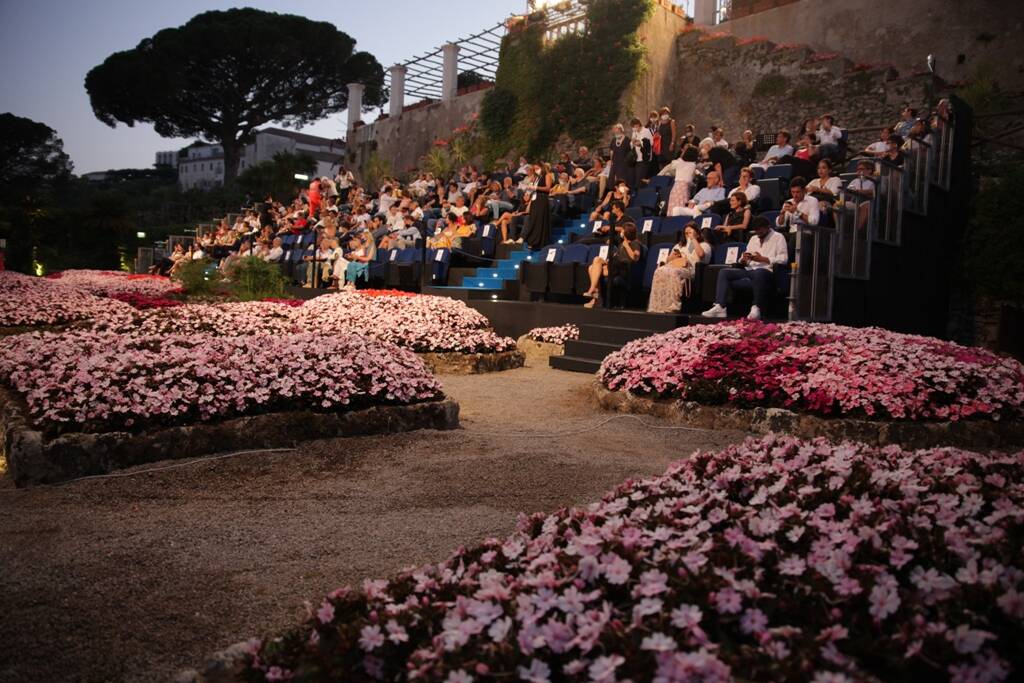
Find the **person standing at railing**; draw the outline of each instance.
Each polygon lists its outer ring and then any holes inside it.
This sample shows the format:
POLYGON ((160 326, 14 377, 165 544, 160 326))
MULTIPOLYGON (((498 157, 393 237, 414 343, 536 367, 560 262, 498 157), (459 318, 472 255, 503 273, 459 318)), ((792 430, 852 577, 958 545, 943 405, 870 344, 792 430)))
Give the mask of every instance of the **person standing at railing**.
POLYGON ((631 147, 630 142, 626 137, 624 128, 622 124, 616 124, 613 128, 613 135, 610 145, 610 167, 607 183, 613 186, 621 182, 629 182, 629 160, 631 147))
POLYGON ((650 130, 642 125, 639 119, 635 118, 631 121, 632 129, 632 135, 630 139, 630 151, 627 183, 633 193, 638 190, 642 181, 650 178, 650 169, 652 158, 652 150, 653 138, 650 130))
POLYGON ((837 177, 832 175, 832 165, 828 159, 821 159, 818 163, 817 168, 818 176, 807 184, 806 191, 815 199, 819 200, 819 210, 827 215, 839 198, 842 187, 842 181, 837 177))

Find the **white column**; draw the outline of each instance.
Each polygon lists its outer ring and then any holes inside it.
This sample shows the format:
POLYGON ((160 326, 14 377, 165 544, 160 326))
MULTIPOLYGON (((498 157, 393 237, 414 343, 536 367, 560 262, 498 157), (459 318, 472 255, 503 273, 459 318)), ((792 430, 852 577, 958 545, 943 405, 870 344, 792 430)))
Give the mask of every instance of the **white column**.
POLYGON ((355 127, 356 122, 360 120, 361 116, 362 103, 365 86, 360 83, 350 83, 348 86, 348 106, 347 131, 350 133, 355 127))
POLYGON ((393 118, 400 116, 404 108, 404 87, 405 83, 406 67, 400 64, 396 64, 390 68, 390 87, 389 110, 389 116, 393 118))
POLYGON ((458 56, 459 48, 458 44, 448 43, 442 47, 443 55, 443 70, 442 101, 447 102, 454 100, 457 90, 458 56))
POLYGON ((714 20, 716 7, 716 0, 695 0, 694 5, 694 24, 710 26, 714 24, 714 20))

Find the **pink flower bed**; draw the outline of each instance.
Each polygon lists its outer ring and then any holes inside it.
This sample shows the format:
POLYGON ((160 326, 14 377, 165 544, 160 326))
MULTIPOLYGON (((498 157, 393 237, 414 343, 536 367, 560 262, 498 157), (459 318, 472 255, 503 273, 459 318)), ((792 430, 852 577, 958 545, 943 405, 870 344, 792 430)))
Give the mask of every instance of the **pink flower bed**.
POLYGON ((0 377, 26 400, 33 423, 49 432, 130 429, 221 419, 238 415, 300 409, 339 411, 380 404, 407 404, 441 397, 441 386, 417 356, 397 347, 349 335, 339 336, 326 346, 319 335, 219 337, 200 334, 152 335, 79 330, 60 333, 32 333, 0 339, 0 377))
POLYGON ((255 302, 216 304, 193 304, 172 309, 140 311, 131 323, 116 320, 114 325, 99 324, 99 328, 116 330, 126 334, 208 334, 220 336, 243 336, 261 334, 283 335, 300 332, 316 333, 324 337, 324 344, 329 345, 335 336, 353 334, 394 344, 418 352, 488 353, 515 349, 515 341, 492 332, 485 316, 461 302, 443 297, 427 296, 366 296, 359 292, 340 292, 335 294, 318 297, 299 306, 283 306, 277 302, 255 302))
POLYGON ((694 325, 635 341, 606 358, 597 376, 608 389, 658 397, 743 406, 773 406, 819 414, 902 420, 957 420, 965 418, 998 419, 1020 417, 1024 403, 1024 365, 987 351, 930 338, 900 334, 876 328, 851 328, 834 325, 805 323, 770 324, 739 321, 715 325, 694 325))
POLYGON ((180 299, 173 299, 161 296, 152 296, 130 292, 110 293, 110 298, 126 303, 137 309, 146 309, 176 307, 185 305, 184 301, 180 299))
POLYGON ((562 326, 533 328, 527 334, 528 338, 538 342, 564 345, 567 340, 578 340, 580 332, 579 329, 575 324, 567 324, 562 326))
POLYGON ((301 329, 332 335, 347 331, 388 342, 419 352, 441 352, 484 353, 509 351, 515 348, 514 340, 494 334, 485 316, 460 301, 443 297, 422 295, 410 296, 365 296, 357 292, 340 292, 315 298, 294 311, 294 319, 301 329))
POLYGON ((909 451, 770 436, 712 453, 699 453, 672 466, 664 476, 625 484, 591 507, 523 517, 512 536, 458 551, 445 562, 404 573, 389 581, 365 581, 360 591, 342 587, 311 608, 306 624, 279 637, 251 641, 244 680, 590 681, 827 681, 904 680, 1003 681, 1024 673, 1024 569, 1019 545, 1024 534, 1024 453, 985 455, 951 449, 909 451))
POLYGON ((129 321, 134 310, 126 304, 99 297, 87 292, 57 285, 53 280, 29 276, 10 271, 0 271, 0 327, 10 327, 56 325, 80 321, 102 316, 107 320, 129 321))
POLYGON ((166 277, 155 275, 136 275, 118 271, 90 270, 68 270, 48 276, 51 280, 62 285, 90 292, 99 296, 111 296, 115 294, 131 294, 154 298, 166 297, 168 295, 182 292, 181 287, 166 277))

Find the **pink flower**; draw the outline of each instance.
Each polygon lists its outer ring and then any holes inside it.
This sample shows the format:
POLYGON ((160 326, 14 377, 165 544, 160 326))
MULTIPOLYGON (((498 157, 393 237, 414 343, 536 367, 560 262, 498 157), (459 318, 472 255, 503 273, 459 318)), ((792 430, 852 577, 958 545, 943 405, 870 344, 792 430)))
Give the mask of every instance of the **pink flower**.
POLYGON ((599 656, 591 665, 588 671, 590 679, 593 683, 605 683, 615 680, 615 672, 618 667, 625 662, 624 656, 616 655, 609 656, 599 656))
POLYGON ((379 626, 375 625, 369 625, 362 628, 360 631, 359 645, 365 651, 370 652, 384 645, 385 639, 379 626))
POLYGON ((713 599, 716 606, 717 611, 722 614, 734 614, 740 612, 742 604, 742 596, 736 591, 730 588, 726 588, 717 592, 713 599))
POLYGON ((329 624, 334 620, 335 612, 333 604, 325 600, 317 612, 318 619, 323 624, 329 624))
POLYGON ((518 669, 518 673, 520 680, 530 683, 550 683, 551 670, 544 662, 536 659, 532 659, 529 668, 520 666, 518 669))

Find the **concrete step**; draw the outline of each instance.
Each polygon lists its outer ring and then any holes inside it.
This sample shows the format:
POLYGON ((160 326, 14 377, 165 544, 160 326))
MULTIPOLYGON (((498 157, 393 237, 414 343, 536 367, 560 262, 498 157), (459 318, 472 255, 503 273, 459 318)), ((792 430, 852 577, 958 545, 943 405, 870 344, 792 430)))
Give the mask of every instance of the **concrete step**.
POLYGON ((550 367, 561 370, 591 374, 595 374, 600 367, 600 361, 589 359, 570 356, 551 356, 549 360, 550 367))
POLYGON ((592 340, 606 343, 623 345, 631 341, 659 333, 648 328, 626 327, 608 325, 582 324, 580 328, 580 338, 586 340, 592 340))
POLYGON ((621 349, 621 344, 584 340, 568 340, 565 345, 565 354, 572 357, 599 361, 603 361, 610 354, 621 349))

